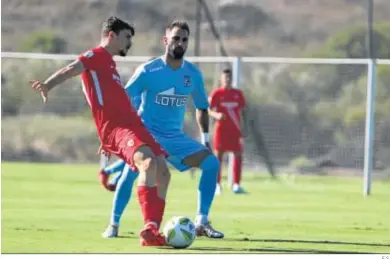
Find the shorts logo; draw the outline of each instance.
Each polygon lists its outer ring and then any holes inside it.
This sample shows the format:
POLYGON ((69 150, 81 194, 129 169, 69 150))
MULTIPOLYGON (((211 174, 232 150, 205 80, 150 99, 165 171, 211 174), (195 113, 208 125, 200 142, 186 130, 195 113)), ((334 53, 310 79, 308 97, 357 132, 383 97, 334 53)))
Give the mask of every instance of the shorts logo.
POLYGON ((134 146, 134 141, 135 140, 131 139, 127 142, 127 146, 132 147, 134 146))

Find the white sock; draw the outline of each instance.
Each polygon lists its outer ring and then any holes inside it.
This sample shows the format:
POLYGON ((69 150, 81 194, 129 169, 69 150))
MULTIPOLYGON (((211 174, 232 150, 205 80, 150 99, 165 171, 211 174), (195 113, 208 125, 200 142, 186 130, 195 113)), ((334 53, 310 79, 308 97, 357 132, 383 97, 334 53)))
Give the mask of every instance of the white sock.
POLYGON ((200 214, 196 215, 195 224, 196 225, 203 225, 208 223, 208 219, 207 215, 203 215, 200 214))

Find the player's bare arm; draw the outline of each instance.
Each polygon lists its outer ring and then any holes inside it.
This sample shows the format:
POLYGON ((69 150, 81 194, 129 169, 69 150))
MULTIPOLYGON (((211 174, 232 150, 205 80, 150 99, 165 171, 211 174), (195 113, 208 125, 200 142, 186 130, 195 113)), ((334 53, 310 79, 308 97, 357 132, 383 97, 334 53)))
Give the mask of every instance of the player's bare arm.
POLYGON ((30 83, 32 88, 41 93, 42 98, 45 104, 47 102, 48 98, 48 92, 56 86, 59 85, 69 79, 76 76, 80 75, 85 69, 83 65, 80 61, 76 60, 77 61, 74 61, 68 65, 60 69, 56 72, 47 78, 43 83, 38 80, 31 80, 30 83))
POLYGON ((224 115, 223 113, 214 111, 212 108, 209 108, 208 112, 209 116, 217 120, 222 120, 226 119, 225 113, 224 115))
POLYGON ((202 137, 204 138, 203 141, 208 148, 209 146, 209 140, 207 136, 208 136, 209 130, 209 113, 207 109, 197 109, 196 112, 196 116, 197 122, 201 131, 203 135, 202 137))
MULTIPOLYGON (((210 148, 209 141, 209 120, 208 109, 197 109, 196 112, 196 117, 200 130, 202 134, 202 142, 209 148, 210 148)), ((211 152, 209 149, 205 149, 191 155, 187 157, 183 160, 183 164, 187 165, 191 167, 198 167, 200 164, 211 152)))

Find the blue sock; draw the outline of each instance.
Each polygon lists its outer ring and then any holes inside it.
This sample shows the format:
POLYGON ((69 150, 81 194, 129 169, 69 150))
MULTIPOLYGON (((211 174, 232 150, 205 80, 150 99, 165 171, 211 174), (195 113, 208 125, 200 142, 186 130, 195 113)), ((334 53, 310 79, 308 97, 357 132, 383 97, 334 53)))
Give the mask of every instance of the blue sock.
POLYGON ((111 216, 111 224, 115 225, 119 225, 120 219, 122 215, 125 208, 130 200, 131 195, 134 182, 138 178, 138 173, 132 171, 126 163, 123 170, 116 189, 113 201, 113 206, 111 216))
MULTIPOLYGON (((199 184, 198 191, 199 189, 198 198, 198 209, 197 214, 203 216, 207 221, 207 217, 214 198, 217 181, 218 172, 220 164, 218 160, 214 155, 210 154, 209 156, 205 158, 203 162, 199 166, 202 171, 199 184)), ((205 221, 201 223, 206 223, 205 221)))
POLYGON ((110 165, 104 168, 103 171, 107 174, 112 174, 116 172, 120 172, 124 170, 126 163, 122 160, 120 159, 110 165))

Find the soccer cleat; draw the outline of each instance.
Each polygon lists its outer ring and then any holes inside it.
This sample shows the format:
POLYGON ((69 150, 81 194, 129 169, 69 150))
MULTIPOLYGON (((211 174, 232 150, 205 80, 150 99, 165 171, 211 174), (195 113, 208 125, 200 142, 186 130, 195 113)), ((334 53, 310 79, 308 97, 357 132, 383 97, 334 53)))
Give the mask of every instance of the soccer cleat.
POLYGON ((233 193, 238 194, 247 194, 247 190, 246 192, 240 185, 237 184, 234 184, 232 189, 233 193))
POLYGON ((99 173, 99 180, 102 186, 107 190, 113 192, 116 190, 116 185, 111 183, 109 183, 109 175, 107 174, 102 170, 99 173))
POLYGON ((223 233, 216 230, 209 224, 211 223, 205 223, 207 224, 198 225, 196 226, 196 230, 197 236, 204 236, 206 237, 215 239, 224 237, 224 235, 223 233))
POLYGON ((222 188, 221 184, 217 184, 215 192, 215 196, 216 195, 218 196, 222 194, 222 188))
POLYGON ((102 233, 102 237, 105 238, 114 238, 118 237, 119 227, 114 225, 112 225, 110 224, 105 231, 105 232, 102 233))
POLYGON ((140 232, 141 239, 140 242, 142 246, 166 246, 167 244, 165 240, 165 237, 159 232, 156 224, 152 223, 147 223, 144 227, 140 232))

